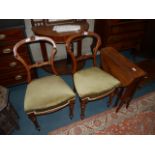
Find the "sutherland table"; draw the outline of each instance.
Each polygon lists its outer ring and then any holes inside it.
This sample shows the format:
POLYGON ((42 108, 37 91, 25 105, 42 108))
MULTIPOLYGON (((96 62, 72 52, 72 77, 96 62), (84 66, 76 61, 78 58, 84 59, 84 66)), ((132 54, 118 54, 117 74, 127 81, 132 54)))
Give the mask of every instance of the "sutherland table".
MULTIPOLYGON (((70 25, 80 25, 81 27, 80 31, 76 32, 75 31, 71 32, 63 32, 59 33, 55 31, 53 31, 53 29, 54 25, 48 26, 44 26, 32 27, 32 31, 33 31, 35 35, 44 36, 46 36, 52 38, 56 43, 61 44, 65 44, 67 39, 72 35, 79 32, 87 31, 89 27, 89 26, 86 20, 81 20, 83 21, 79 21, 69 24, 70 25)), ((66 62, 62 62, 61 60, 60 64, 61 63, 60 67, 57 68, 58 71, 58 72, 63 74, 64 73, 68 73, 70 72, 66 66, 66 62), (61 69, 63 68, 64 70, 61 69)), ((49 59, 48 58, 46 47, 44 42, 43 42, 39 45, 41 45, 41 50, 43 58, 45 61, 49 59)), ((77 56, 81 55, 81 42, 79 41, 77 41, 78 45, 77 50, 78 50, 78 54, 77 56)), ((70 60, 70 59, 68 55, 67 56, 67 64, 70 60)), ((66 25, 68 24, 63 24, 66 25)), ((56 66, 57 67, 57 63, 56 66)))
POLYGON ((126 104, 127 109, 133 96, 135 91, 136 91, 137 87, 143 78, 145 77, 146 73, 140 68, 135 64, 119 53, 118 51, 111 47, 106 47, 101 50, 101 56, 102 68, 110 73, 116 77, 121 83, 120 90, 115 105, 116 106, 118 105, 116 112, 121 108, 123 104, 126 104))

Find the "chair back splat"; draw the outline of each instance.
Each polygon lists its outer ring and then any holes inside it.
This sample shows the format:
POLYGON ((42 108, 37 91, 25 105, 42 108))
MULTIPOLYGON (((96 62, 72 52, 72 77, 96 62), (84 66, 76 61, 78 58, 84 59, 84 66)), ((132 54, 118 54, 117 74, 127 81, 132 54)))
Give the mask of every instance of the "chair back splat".
POLYGON ((51 65, 51 68, 54 74, 58 75, 58 74, 54 66, 54 57, 57 51, 56 49, 56 45, 54 41, 50 38, 46 37, 35 36, 31 36, 31 37, 24 39, 20 41, 14 46, 13 50, 15 58, 21 62, 25 68, 27 72, 27 81, 28 83, 31 82, 32 78, 31 77, 31 69, 36 68, 42 67, 47 65, 51 65), (18 51, 19 47, 23 46, 25 44, 29 44, 37 42, 41 42, 39 41, 44 41, 52 45, 51 56, 49 61, 39 62, 34 63, 32 64, 28 64, 22 57, 19 53, 18 51))
POLYGON ((101 39, 99 35, 93 32, 88 32, 84 31, 86 32, 78 33, 72 36, 68 39, 66 43, 66 47, 67 51, 74 61, 73 64, 73 72, 74 74, 77 70, 77 63, 80 61, 91 59, 93 59, 93 65, 96 66, 96 57, 98 50, 101 45, 101 39), (92 52, 86 52, 86 53, 79 56, 75 58, 73 49, 72 46, 73 48, 73 43, 77 41, 81 40, 81 42, 86 38, 92 38, 94 43, 94 39, 96 41, 94 47, 90 47, 92 48, 92 52))

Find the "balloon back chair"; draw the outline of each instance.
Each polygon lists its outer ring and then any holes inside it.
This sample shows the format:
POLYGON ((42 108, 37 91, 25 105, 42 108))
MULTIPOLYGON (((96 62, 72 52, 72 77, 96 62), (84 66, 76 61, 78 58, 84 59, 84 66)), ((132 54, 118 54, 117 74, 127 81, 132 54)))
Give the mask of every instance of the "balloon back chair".
POLYGON ((34 124, 36 128, 36 129, 40 130, 40 126, 37 120, 36 116, 41 115, 47 114, 53 112, 54 112, 66 106, 69 106, 70 112, 70 118, 74 117, 73 116, 73 110, 75 98, 75 95, 71 88, 66 83, 58 74, 54 66, 54 57, 56 53, 56 45, 54 41, 50 38, 46 37, 34 36, 27 38, 20 41, 14 46, 13 50, 15 58, 20 61, 25 68, 25 69, 27 73, 27 81, 28 83, 25 96, 24 103, 24 110, 27 114, 28 116, 34 124), (29 64, 22 57, 22 51, 19 52, 19 47, 20 47, 27 44, 33 44, 37 42, 40 42, 43 41, 50 44, 51 46, 51 55, 50 60, 41 62, 37 62, 29 64), (52 75, 44 76, 40 78, 32 79, 31 75, 31 71, 32 69, 45 66, 46 65, 50 65, 52 70, 54 74, 52 75))
MULTIPOLYGON (((99 35, 93 32, 84 32, 82 33, 78 33, 72 36, 67 40, 66 45, 67 52, 74 58, 74 64, 72 69, 74 74, 73 73, 73 78, 75 89, 80 99, 81 109, 81 119, 84 119, 85 115, 85 111, 87 102, 90 101, 103 98, 104 97, 109 96, 109 101, 108 105, 112 102, 112 98, 115 94, 115 90, 119 87, 120 83, 117 79, 110 74, 106 72, 98 67, 96 62, 96 58, 99 48, 101 45, 101 40, 99 35), (82 40, 85 38, 91 38, 95 41, 93 42, 94 46, 92 52, 87 53, 77 57, 74 56, 74 52, 72 49, 73 43, 78 40, 82 40), (80 70, 77 70, 77 66, 78 62, 85 60, 89 60, 87 59, 92 59, 93 61, 93 66, 88 68, 84 68, 80 70)), ((83 53, 85 52, 80 52, 83 53)))

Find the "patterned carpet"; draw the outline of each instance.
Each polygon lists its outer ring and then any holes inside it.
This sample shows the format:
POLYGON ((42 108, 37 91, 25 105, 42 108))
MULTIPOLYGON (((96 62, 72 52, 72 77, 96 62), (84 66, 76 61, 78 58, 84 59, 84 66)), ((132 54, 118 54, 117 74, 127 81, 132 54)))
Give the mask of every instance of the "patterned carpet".
POLYGON ((67 126, 57 129, 53 131, 49 132, 49 135, 101 135, 107 134, 112 135, 154 135, 155 133, 155 92, 151 92, 153 93, 146 94, 146 95, 133 100, 130 104, 129 108, 127 110, 124 105, 119 112, 115 114, 115 108, 112 109, 93 116, 85 119, 83 121, 79 121, 67 126))

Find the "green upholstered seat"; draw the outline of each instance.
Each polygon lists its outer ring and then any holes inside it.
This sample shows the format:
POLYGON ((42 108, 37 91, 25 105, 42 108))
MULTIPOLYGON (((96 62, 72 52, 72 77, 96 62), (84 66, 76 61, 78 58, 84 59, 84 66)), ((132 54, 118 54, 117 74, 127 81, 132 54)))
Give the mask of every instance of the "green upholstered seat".
POLYGON ((31 112, 43 110, 49 109, 53 107, 55 107, 60 104, 60 105, 66 101, 75 97, 75 95, 71 88, 67 85, 63 79, 58 76, 54 75, 53 76, 49 76, 41 78, 34 80, 28 84, 25 97, 24 106, 24 110, 27 112, 31 112))
POLYGON ((115 78, 106 72, 97 67, 90 67, 92 68, 84 69, 79 71, 74 74, 74 81, 76 90, 78 94, 81 98, 91 96, 100 95, 106 93, 111 90, 119 86, 120 84, 120 82, 115 78))

